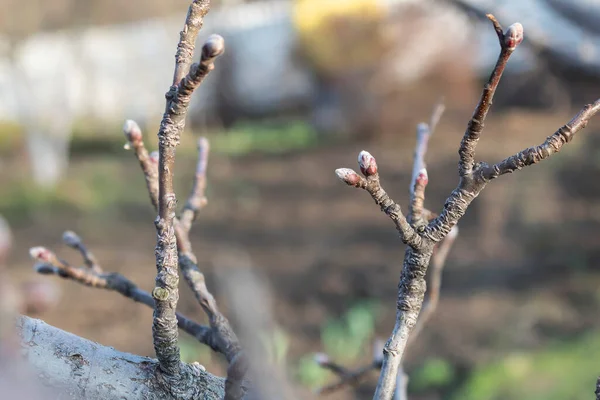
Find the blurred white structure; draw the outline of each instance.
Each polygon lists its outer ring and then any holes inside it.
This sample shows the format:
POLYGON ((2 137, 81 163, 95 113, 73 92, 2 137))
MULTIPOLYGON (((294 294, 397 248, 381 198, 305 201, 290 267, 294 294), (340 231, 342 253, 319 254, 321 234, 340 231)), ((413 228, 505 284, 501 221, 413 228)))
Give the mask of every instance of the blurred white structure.
MULTIPOLYGON (((94 27, 78 30, 35 34, 23 41, 11 57, 0 55, 0 120, 14 121, 24 126, 27 132, 34 175, 39 183, 53 185, 66 165, 69 138, 74 120, 90 118, 117 124, 129 117, 143 123, 158 121, 164 109, 164 94, 169 86, 172 73, 175 46, 182 23, 180 14, 171 18, 104 27, 94 27)), ((196 116, 212 112, 219 104, 219 98, 227 97, 249 113, 271 114, 295 104, 308 104, 316 88, 310 72, 294 61, 295 34, 291 19, 291 1, 265 1, 211 10, 200 36, 199 43, 212 32, 225 36, 227 45, 226 56, 193 99, 191 114, 196 116)), ((444 49, 459 48, 473 42, 472 26, 460 11, 433 0, 379 0, 388 7, 418 5, 431 12, 431 19, 407 41, 399 42, 406 49, 400 53, 395 65, 396 76, 399 83, 417 79, 435 66, 437 54, 444 49)), ((498 13, 502 21, 520 20, 524 24, 527 37, 556 42, 567 56, 576 58, 596 68, 600 65, 599 44, 590 40, 589 34, 546 10, 543 0, 518 1, 464 0, 498 13)), ((498 48, 493 31, 483 28, 477 32, 479 58, 475 62, 487 72, 498 48)), ((518 52, 513 67, 526 66, 528 61, 526 53, 518 52)), ((9 47, 6 39, 0 36, 0 50, 9 47)), ((599 7, 595 5, 589 9, 600 15, 599 7)))

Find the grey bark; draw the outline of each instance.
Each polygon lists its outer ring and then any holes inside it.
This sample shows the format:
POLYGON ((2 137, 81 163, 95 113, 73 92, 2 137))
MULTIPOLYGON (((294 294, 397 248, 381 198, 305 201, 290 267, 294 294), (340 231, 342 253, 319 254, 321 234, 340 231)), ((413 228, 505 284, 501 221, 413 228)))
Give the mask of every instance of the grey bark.
MULTIPOLYGON (((200 364, 181 364, 182 387, 177 386, 177 393, 165 387, 158 369, 158 362, 154 359, 120 352, 110 347, 106 347, 51 326, 40 320, 22 316, 17 320, 17 326, 21 340, 22 352, 28 364, 43 384, 59 390, 61 394, 60 399, 129 400, 142 399, 146 400, 163 399, 194 399, 213 400, 222 399, 224 395, 224 379, 208 374, 200 364)), ((57 398, 54 393, 50 398, 57 398)))

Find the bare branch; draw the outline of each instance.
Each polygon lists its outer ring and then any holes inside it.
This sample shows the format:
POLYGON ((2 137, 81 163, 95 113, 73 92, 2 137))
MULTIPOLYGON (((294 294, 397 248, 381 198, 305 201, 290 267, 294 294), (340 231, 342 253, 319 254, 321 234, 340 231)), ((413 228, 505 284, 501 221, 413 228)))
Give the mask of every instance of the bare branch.
POLYGON ((521 169, 526 166, 536 164, 541 161, 560 151, 563 145, 570 142, 578 131, 586 127, 589 121, 600 109, 600 99, 595 102, 587 105, 568 123, 557 130, 554 134, 550 136, 540 145, 526 149, 492 166, 485 167, 482 171, 484 179, 489 180, 496 178, 501 175, 514 172, 521 169))
POLYGON ((209 150, 209 142, 204 136, 198 139, 198 160, 195 173, 194 183, 190 194, 181 214, 179 221, 175 222, 177 241, 182 242, 179 246, 180 252, 185 253, 189 258, 191 255, 191 244, 189 240, 189 234, 192 224, 197 217, 198 211, 207 205, 207 199, 205 195, 206 185, 206 173, 209 150))
MULTIPOLYGON (((131 281, 122 275, 117 273, 97 273, 91 269, 73 267, 65 261, 58 258, 55 253, 43 247, 35 247, 30 249, 30 255, 37 263, 35 267, 36 272, 46 275, 54 275, 77 282, 86 286, 118 292, 125 297, 153 308, 155 307, 155 302, 152 296, 147 292, 139 288, 131 281)), ((201 342, 211 347, 214 351, 221 352, 220 348, 218 347, 209 327, 201 325, 188 318, 180 313, 177 313, 178 326, 187 333, 191 335, 201 342)))
POLYGON ((408 376, 405 372, 402 365, 400 365, 398 373, 396 379, 396 385, 393 400, 407 400, 408 398, 407 392, 408 384, 408 380, 409 380, 408 376))
POLYGON ((341 168, 335 171, 338 178, 350 186, 366 190, 381 209, 394 222, 403 242, 413 248, 419 248, 422 242, 421 238, 407 220, 398 204, 393 201, 382 187, 380 181, 377 164, 375 159, 371 154, 366 151, 361 151, 358 158, 361 171, 366 178, 361 177, 351 169, 341 168))
POLYGON ((139 162, 144 174, 145 179, 151 202, 154 208, 158 211, 158 195, 159 191, 158 184, 158 152, 153 152, 150 156, 143 142, 143 136, 141 130, 136 122, 132 120, 127 120, 123 126, 123 130, 128 142, 125 146, 126 149, 133 148, 135 155, 139 162))
POLYGON ((429 294, 428 301, 423 306, 416 324, 411 333, 408 344, 412 343, 417 339, 423 328, 431 318, 437 307, 442 279, 441 279, 447 256, 458 234, 458 226, 454 226, 450 232, 443 241, 436 245, 431 261, 430 266, 431 270, 430 275, 429 294))
POLYGON ((189 71, 194 54, 195 44, 199 31, 202 27, 203 23, 203 19, 210 10, 210 0, 194 0, 190 6, 188 12, 184 27, 180 34, 180 39, 177 47, 176 59, 176 63, 173 80, 173 85, 177 86, 183 78, 189 71))
MULTIPOLYGON (((324 395, 332 393, 346 386, 354 386, 358 384, 371 372, 380 368, 381 366, 381 361, 374 361, 353 371, 349 371, 343 367, 336 364, 340 369, 339 371, 334 371, 339 375, 341 379, 318 390, 317 393, 320 395, 324 395), (345 373, 340 373, 345 370, 345 373)), ((329 366, 323 366, 333 371, 329 366)))
POLYGON ((189 286, 208 317, 211 329, 214 333, 217 345, 221 353, 224 354, 228 362, 231 362, 237 354, 241 351, 238 339, 231 327, 227 319, 220 311, 213 296, 207 289, 204 276, 195 263, 185 256, 180 256, 179 263, 183 275, 189 286))
POLYGON ((71 231, 65 231, 62 238, 64 243, 70 247, 80 252, 82 256, 87 267, 91 269, 94 273, 99 274, 103 272, 96 258, 87 248, 83 243, 81 239, 75 232, 71 231))
POLYGON ((459 175, 463 177, 471 174, 473 170, 475 162, 475 150, 484 126, 485 119, 492 104, 492 100, 505 68, 508 61, 513 52, 523 39, 523 26, 518 23, 512 24, 504 34, 502 28, 493 15, 487 14, 488 19, 492 22, 498 36, 501 48, 501 51, 496 64, 490 77, 482 93, 481 98, 469 123, 461 143, 459 150, 460 159, 459 164, 459 175))
MULTIPOLYGON (((110 347, 106 347, 48 325, 42 321, 23 316, 18 319, 17 326, 21 340, 21 353, 35 374, 29 385, 39 382, 46 386, 43 398, 61 398, 107 400, 130 399, 165 400, 214 400, 223 399, 224 387, 223 379, 213 376, 197 363, 187 365, 182 363, 180 384, 176 387, 166 387, 161 383, 161 374, 156 374, 158 363, 153 359, 120 352, 110 347), (60 395, 50 395, 48 386, 59 389, 60 395)), ((31 399, 21 393, 19 398, 31 399)))
MULTIPOLYGON (((162 371, 168 376, 177 378, 180 368, 180 353, 177 343, 178 333, 177 329, 176 308, 179 296, 178 289, 178 251, 173 220, 175 216, 176 198, 173 186, 173 177, 175 157, 175 151, 185 124, 185 119, 192 93, 214 67, 213 60, 224 52, 224 41, 219 35, 211 35, 203 46, 200 62, 191 66, 189 73, 175 86, 170 89, 166 96, 167 100, 166 109, 158 131, 159 145, 159 183, 158 216, 155 222, 157 233, 157 244, 155 249, 157 274, 155 287, 152 293, 156 303, 153 321, 153 335, 155 351, 162 371)), ((206 12, 204 8, 196 7, 199 3, 193 2, 189 9, 186 26, 199 22, 206 12)), ((181 63, 179 58, 175 74, 181 63)), ((179 46, 178 54, 185 47, 179 46)), ((188 38, 183 33, 182 39, 188 38)))

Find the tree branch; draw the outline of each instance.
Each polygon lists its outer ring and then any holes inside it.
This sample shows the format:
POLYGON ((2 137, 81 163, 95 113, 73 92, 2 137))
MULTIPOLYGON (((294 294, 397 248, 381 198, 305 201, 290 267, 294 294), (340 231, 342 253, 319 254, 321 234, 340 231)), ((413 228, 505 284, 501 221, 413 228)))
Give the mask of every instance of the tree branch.
POLYGON ((537 146, 528 148, 494 165, 483 168, 482 173, 484 179, 489 180, 494 179, 501 175, 514 172, 523 168, 523 167, 536 164, 541 161, 560 151, 565 143, 569 143, 573 138, 577 132, 586 127, 589 121, 600 109, 600 99, 595 102, 587 105, 570 121, 565 125, 558 129, 554 134, 550 136, 541 144, 537 146))
POLYGON ((162 374, 156 374, 159 365, 156 360, 120 352, 90 341, 48 325, 42 321, 23 316, 18 319, 17 326, 21 339, 22 353, 37 378, 45 384, 59 389, 64 394, 61 398, 78 399, 113 400, 127 399, 168 400, 216 400, 223 399, 224 391, 224 380, 206 372, 200 364, 181 364, 179 385, 172 392, 161 382, 162 374))
POLYGON ((424 212, 425 189, 428 182, 428 178, 425 160, 425 156, 429 140, 435 129, 445 109, 443 102, 441 98, 433 109, 429 124, 422 123, 417 125, 417 140, 415 148, 411 183, 409 188, 410 192, 409 216, 408 221, 416 228, 425 225, 428 221, 424 212))
MULTIPOLYGON (((176 198, 173 186, 173 177, 175 157, 175 149, 179 142, 185 123, 185 119, 192 93, 214 67, 213 60, 224 52, 223 38, 212 34, 203 46, 200 62, 191 66, 188 74, 175 86, 170 89, 166 96, 167 100, 166 109, 158 131, 159 145, 159 183, 158 216, 155 222, 157 233, 157 244, 155 249, 157 274, 155 287, 152 294, 156 304, 153 321, 153 336, 155 352, 159 361, 161 369, 167 376, 177 377, 180 366, 180 354, 177 342, 178 338, 177 321, 175 312, 179 296, 178 289, 178 254, 173 221, 175 214, 176 198)), ((208 2, 195 2, 190 6, 184 32, 192 26, 200 26, 205 8, 195 7, 199 4, 208 4, 208 2)), ((179 68, 183 66, 186 56, 178 58, 175 74, 177 78, 179 68)), ((178 46, 178 55, 183 54, 183 50, 189 43, 184 46, 178 46)), ((181 34, 182 40, 189 37, 181 34)))
POLYGON ((381 209, 394 223, 400 235, 402 242, 413 248, 420 248, 422 244, 422 240, 415 230, 409 223, 404 215, 400 206, 391 199, 381 185, 376 160, 371 154, 364 150, 359 153, 358 160, 361 171, 366 179, 359 176, 356 172, 351 169, 345 168, 336 169, 336 174, 338 178, 348 185, 366 190, 381 209))
POLYGON ((501 49, 499 57, 487 84, 485 86, 481 98, 469 123, 466 131, 460 145, 459 152, 460 157, 459 166, 459 175, 463 177, 471 174, 473 170, 474 166, 475 149, 484 127, 484 122, 488 112, 492 104, 492 100, 506 65, 513 52, 523 39, 523 28, 521 24, 517 23, 510 26, 505 34, 499 23, 492 14, 487 14, 487 18, 491 21, 498 36, 501 49))
MULTIPOLYGON (((90 269, 77 268, 58 258, 55 253, 43 247, 35 247, 30 249, 30 255, 38 263, 34 266, 37 273, 48 275, 54 275, 77 282, 86 286, 118 292, 125 297, 154 308, 155 302, 152 296, 147 292, 139 288, 131 281, 119 273, 98 273, 90 269)), ((180 313, 176 314, 179 328, 196 338, 200 342, 209 346, 215 351, 220 352, 210 328, 199 324, 180 313)), ((64 241, 74 243, 74 237, 83 245, 79 236, 69 230, 63 236, 64 241)))

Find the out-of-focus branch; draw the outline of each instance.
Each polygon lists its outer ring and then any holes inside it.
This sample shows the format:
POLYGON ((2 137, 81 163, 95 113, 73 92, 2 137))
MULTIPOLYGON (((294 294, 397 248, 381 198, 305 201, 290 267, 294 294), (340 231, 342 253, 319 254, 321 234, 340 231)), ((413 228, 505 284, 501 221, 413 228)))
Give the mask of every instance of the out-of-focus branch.
POLYGON ((425 225, 428 221, 424 213, 425 190, 428 182, 428 178, 425 160, 425 156, 429 140, 435 129, 445 109, 445 107, 441 99, 433 109, 429 124, 423 123, 417 125, 417 140, 414 155, 412 176, 410 187, 409 222, 416 228, 425 225))
POLYGON ((317 394, 324 395, 332 393, 346 386, 354 386, 360 383, 370 372, 381 368, 382 363, 381 354, 381 349, 377 347, 373 361, 354 370, 350 370, 343 366, 331 360, 327 354, 320 353, 315 356, 315 361, 322 367, 331 371, 339 376, 339 380, 317 390, 317 394))
POLYGON ((191 244, 189 240, 189 234, 192 224, 195 220, 199 211, 207 204, 207 199, 205 195, 206 185, 206 173, 209 151, 209 143, 206 138, 202 137, 198 139, 198 159, 196 167, 194 183, 191 192, 183 209, 176 229, 176 235, 178 241, 186 242, 179 246, 180 253, 184 253, 186 256, 191 257, 191 244))
MULTIPOLYGON (((55 253, 44 247, 35 247, 30 249, 30 255, 37 262, 35 266, 36 272, 47 275, 55 275, 64 279, 68 279, 90 287, 115 291, 132 300, 146 305, 154 309, 155 305, 153 297, 147 292, 139 288, 131 281, 122 275, 117 273, 98 273, 90 269, 86 268, 73 267, 65 261, 57 257, 55 253)), ((207 345, 217 352, 221 351, 216 342, 210 328, 199 324, 180 313, 176 314, 179 328, 196 338, 199 341, 207 345)), ((63 236, 63 240, 68 243, 75 237, 80 238, 74 233, 68 230, 63 236)))
POLYGON ((103 272, 97 260, 93 254, 87 248, 84 244, 81 239, 77 234, 72 231, 65 231, 62 238, 64 243, 70 247, 80 252, 86 266, 92 270, 95 274, 99 274, 103 272))

